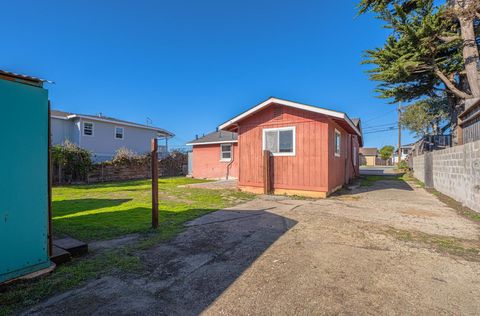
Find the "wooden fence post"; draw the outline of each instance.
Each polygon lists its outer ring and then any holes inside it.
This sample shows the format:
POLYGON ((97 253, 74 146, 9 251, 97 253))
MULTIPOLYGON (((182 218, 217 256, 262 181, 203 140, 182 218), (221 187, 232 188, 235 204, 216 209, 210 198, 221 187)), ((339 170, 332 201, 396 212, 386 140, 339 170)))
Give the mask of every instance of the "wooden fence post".
POLYGON ((271 192, 271 166, 270 159, 271 155, 270 151, 264 149, 263 154, 263 172, 264 194, 270 194, 271 192))
POLYGON ((151 144, 151 161, 152 193, 152 228, 156 229, 158 226, 158 153, 157 155, 158 149, 158 143, 157 139, 152 139, 151 144))

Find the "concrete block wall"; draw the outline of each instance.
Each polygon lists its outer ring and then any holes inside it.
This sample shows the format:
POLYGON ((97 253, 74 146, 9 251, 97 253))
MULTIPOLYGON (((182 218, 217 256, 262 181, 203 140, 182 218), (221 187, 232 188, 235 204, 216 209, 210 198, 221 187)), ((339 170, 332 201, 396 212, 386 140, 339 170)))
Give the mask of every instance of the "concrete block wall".
MULTIPOLYGON (((431 155, 432 167, 433 188, 442 193, 449 196, 462 203, 466 206, 480 213, 480 141, 429 153, 431 155)), ((414 176, 421 181, 425 182, 425 165, 426 159, 425 155, 413 157, 414 176)))
POLYGON ((421 181, 421 182, 425 182, 425 157, 423 155, 419 156, 413 157, 413 169, 414 177, 421 181))

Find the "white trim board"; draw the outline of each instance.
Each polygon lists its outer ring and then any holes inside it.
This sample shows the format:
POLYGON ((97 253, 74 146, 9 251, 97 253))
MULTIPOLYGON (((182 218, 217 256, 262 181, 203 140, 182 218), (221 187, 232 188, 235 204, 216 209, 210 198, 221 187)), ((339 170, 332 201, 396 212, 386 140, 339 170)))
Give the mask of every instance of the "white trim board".
POLYGON ((63 120, 68 120, 68 118, 66 117, 59 116, 51 115, 51 118, 63 120))
POLYGON ((124 140, 125 138, 125 129, 124 127, 115 125, 114 128, 114 140, 124 140), (122 131, 122 136, 121 138, 117 138, 117 128, 121 129, 122 131))
POLYGON ((219 129, 222 130, 244 118, 245 118, 260 110, 273 103, 290 107, 304 110, 312 112, 318 113, 337 118, 341 119, 347 122, 350 126, 357 134, 358 136, 362 136, 360 132, 347 115, 344 113, 317 107, 280 99, 272 97, 247 111, 235 117, 219 126, 219 129))
MULTIPOLYGON (((296 126, 287 126, 289 127, 270 128, 266 128, 262 129, 262 150, 265 150, 266 144, 266 134, 267 132, 276 131, 278 132, 283 131, 292 131, 293 137, 292 141, 293 151, 291 152, 275 152, 277 153, 271 152, 272 157, 273 156, 296 156, 296 126)), ((278 140, 277 138, 278 146, 278 150, 280 150, 280 133, 278 133, 278 140)))
POLYGON ((233 148, 232 143, 221 143, 220 146, 220 162, 231 162, 233 159, 233 148), (230 147, 230 158, 223 158, 223 154, 224 152, 222 148, 223 145, 229 145, 230 147))

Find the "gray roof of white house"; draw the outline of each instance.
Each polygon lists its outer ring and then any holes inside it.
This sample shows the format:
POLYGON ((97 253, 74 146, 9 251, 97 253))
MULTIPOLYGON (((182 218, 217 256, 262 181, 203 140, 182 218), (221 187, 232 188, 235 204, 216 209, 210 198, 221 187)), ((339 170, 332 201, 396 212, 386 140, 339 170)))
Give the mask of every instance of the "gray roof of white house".
POLYGON ((158 131, 159 133, 164 134, 169 137, 173 137, 174 134, 166 130, 161 128, 137 123, 118 119, 101 115, 89 115, 73 113, 56 110, 51 110, 51 116, 64 119, 68 119, 72 118, 79 117, 95 120, 99 120, 112 123, 124 124, 136 127, 149 129, 158 131))
POLYGON ((211 133, 210 133, 199 138, 193 140, 186 144, 189 145, 214 144, 227 143, 233 143, 237 142, 238 138, 238 134, 234 132, 224 131, 216 131, 211 133))

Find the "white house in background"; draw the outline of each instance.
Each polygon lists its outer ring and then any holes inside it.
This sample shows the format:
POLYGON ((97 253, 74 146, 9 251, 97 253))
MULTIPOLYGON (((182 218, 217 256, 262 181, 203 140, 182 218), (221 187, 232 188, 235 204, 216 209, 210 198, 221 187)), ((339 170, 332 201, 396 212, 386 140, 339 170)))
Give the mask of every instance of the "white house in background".
POLYGON ((168 138, 174 137, 174 134, 164 129, 156 127, 134 123, 100 115, 87 115, 71 113, 55 110, 51 110, 51 136, 53 145, 62 144, 67 140, 75 144, 92 152, 93 160, 97 162, 109 160, 113 157, 118 149, 124 147, 129 149, 139 154, 143 154, 149 152, 152 138, 157 138, 165 140, 165 144, 158 147, 159 155, 168 153, 168 138))
MULTIPOLYGON (((412 150, 414 146, 412 145, 414 144, 408 144, 400 147, 401 149, 401 155, 400 157, 402 161, 407 159, 407 158, 409 154, 412 150)), ((393 163, 398 163, 398 149, 396 149, 393 154, 392 157, 393 163)))

